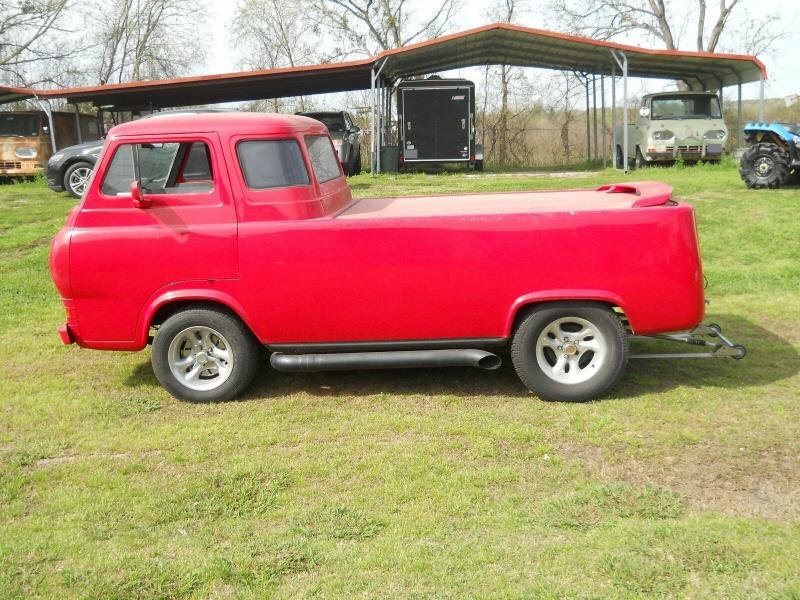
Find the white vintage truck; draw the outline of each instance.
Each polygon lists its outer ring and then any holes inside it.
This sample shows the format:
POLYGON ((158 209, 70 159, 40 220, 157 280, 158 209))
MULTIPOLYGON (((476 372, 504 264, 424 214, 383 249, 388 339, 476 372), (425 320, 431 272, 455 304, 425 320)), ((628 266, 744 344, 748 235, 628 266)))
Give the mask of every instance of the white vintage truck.
POLYGON ((728 131, 723 119, 718 96, 712 92, 689 92, 677 91, 645 95, 642 99, 636 122, 625 126, 619 125, 615 131, 615 158, 617 167, 622 168, 624 153, 624 131, 628 137, 628 157, 638 169, 656 163, 672 163, 680 156, 685 161, 719 161, 728 138, 728 131))

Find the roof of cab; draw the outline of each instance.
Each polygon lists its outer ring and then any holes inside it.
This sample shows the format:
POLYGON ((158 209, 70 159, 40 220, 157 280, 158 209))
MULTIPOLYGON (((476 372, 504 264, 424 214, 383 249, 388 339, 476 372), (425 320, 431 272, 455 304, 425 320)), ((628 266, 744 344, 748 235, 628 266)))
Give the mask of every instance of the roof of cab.
POLYGON ((674 90, 672 91, 657 92, 644 95, 642 98, 652 98, 664 96, 676 96, 691 95, 714 96, 718 95, 712 91, 701 91, 679 90, 674 90))
POLYGON ((110 130, 109 136, 195 133, 211 131, 230 134, 314 133, 319 134, 327 134, 327 130, 323 124, 316 120, 301 116, 270 113, 244 112, 200 112, 194 113, 183 112, 175 114, 159 113, 134 121, 117 125, 110 130))

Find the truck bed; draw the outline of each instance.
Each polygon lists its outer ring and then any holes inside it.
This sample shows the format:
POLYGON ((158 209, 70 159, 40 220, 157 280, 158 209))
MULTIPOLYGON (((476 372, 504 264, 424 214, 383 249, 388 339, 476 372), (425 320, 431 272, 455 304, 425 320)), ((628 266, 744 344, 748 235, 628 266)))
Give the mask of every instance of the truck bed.
POLYGON ((422 217, 490 215, 536 213, 599 211, 617 210, 660 205, 671 200, 672 188, 659 182, 637 182, 632 184, 619 184, 605 185, 593 190, 573 190, 530 192, 509 192, 378 198, 357 200, 337 215, 338 219, 416 218, 422 217))

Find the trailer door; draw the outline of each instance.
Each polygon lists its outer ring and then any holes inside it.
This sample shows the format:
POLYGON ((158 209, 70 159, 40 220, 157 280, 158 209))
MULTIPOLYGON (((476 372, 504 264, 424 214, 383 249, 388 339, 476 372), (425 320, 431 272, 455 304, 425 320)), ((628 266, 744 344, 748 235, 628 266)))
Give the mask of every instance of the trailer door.
POLYGON ((436 116, 435 139, 437 157, 443 160, 469 160, 469 133, 471 125, 469 121, 469 99, 468 90, 464 88, 435 89, 435 105, 434 112, 436 116))
POLYGON ((467 89, 450 87, 403 88, 403 147, 405 161, 460 161, 469 159, 469 135, 471 124, 469 120, 469 95, 467 89))

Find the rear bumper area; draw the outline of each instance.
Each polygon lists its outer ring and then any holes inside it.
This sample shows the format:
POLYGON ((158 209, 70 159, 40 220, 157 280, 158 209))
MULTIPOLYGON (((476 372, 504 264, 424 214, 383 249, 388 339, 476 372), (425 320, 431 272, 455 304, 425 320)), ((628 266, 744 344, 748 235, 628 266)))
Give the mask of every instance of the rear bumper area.
POLYGON ((69 325, 65 324, 58 327, 58 334, 61 341, 64 345, 70 345, 75 343, 75 340, 69 325))

